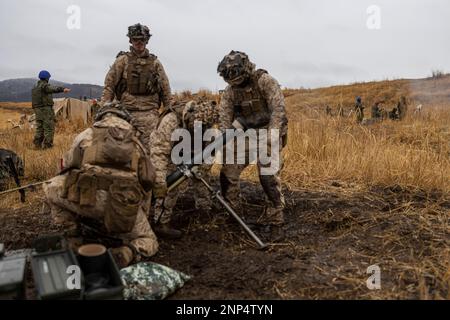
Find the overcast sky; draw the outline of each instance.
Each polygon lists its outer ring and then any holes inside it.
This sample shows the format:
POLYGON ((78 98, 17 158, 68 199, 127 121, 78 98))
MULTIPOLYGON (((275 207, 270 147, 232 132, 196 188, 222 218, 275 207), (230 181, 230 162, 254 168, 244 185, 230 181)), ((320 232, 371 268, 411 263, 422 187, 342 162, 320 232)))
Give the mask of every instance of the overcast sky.
POLYGON ((41 68, 49 70, 53 79, 67 82, 103 84, 104 78, 118 51, 128 49, 127 26, 138 22, 148 25, 153 35, 149 44, 149 50, 158 56, 165 68, 174 90, 207 88, 213 90, 220 90, 226 85, 216 73, 217 63, 232 49, 246 52, 257 66, 266 69, 277 78, 283 87, 304 87, 311 88, 358 81, 380 80, 388 78, 418 78, 430 75, 432 68, 450 72, 450 1, 446 0, 267 0, 90 0, 0 0, 0 80, 25 77, 35 77, 41 68), (71 4, 80 7, 80 29, 68 29, 67 22, 77 22, 67 10, 71 4), (379 21, 376 11, 366 12, 371 5, 376 5, 381 10, 379 21), (380 29, 368 29, 368 20, 371 27, 380 22, 380 29))

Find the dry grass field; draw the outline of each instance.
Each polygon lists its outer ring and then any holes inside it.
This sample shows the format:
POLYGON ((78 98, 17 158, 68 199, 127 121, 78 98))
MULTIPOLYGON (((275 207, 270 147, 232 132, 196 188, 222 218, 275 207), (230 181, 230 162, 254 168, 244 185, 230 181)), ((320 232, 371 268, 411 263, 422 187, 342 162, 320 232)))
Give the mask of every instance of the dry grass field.
POLYGON ((31 103, 26 103, 20 102, 16 103, 8 102, 0 102, 0 129, 6 130, 12 127, 12 123, 7 120, 10 120, 16 124, 19 120, 21 114, 28 114, 26 115, 32 114, 31 103))
MULTIPOLYGON (((183 241, 162 241, 160 253, 153 259, 195 276, 174 298, 325 299, 450 299, 450 144, 450 76, 441 79, 399 80, 356 84, 311 90, 285 89, 289 124, 289 143, 284 152, 285 160, 282 177, 287 203, 287 221, 282 239, 274 239, 270 230, 254 229, 267 241, 273 243, 268 252, 256 251, 240 229, 221 214, 206 217, 183 213, 192 209, 191 199, 186 195, 179 204, 178 223, 185 232, 183 241), (375 101, 383 100, 385 109, 392 109, 402 94, 410 101, 408 116, 402 121, 389 120, 366 126, 357 125, 353 117, 326 116, 325 105, 331 106, 335 114, 340 106, 348 115, 358 94, 366 105, 365 116, 370 119, 370 108, 375 101), (381 267, 382 290, 370 290, 366 287, 367 267, 375 264, 381 267), (423 104, 422 113, 414 113, 414 107, 423 104)), ((49 179, 57 172, 59 160, 77 132, 83 130, 80 124, 58 123, 55 148, 47 151, 33 150, 31 130, 8 129, 4 122, 15 113, 11 105, 0 104, 0 147, 14 150, 25 159, 26 183, 49 179)), ((28 193, 27 203, 21 205, 18 193, 0 197, 0 242, 5 242, 8 248, 18 248, 29 245, 32 237, 56 228, 50 221, 47 212, 41 209, 42 193, 39 189, 28 193)), ((255 170, 251 168, 245 172, 244 194, 249 204, 246 215, 251 217, 261 199, 261 189, 254 184, 255 170)))

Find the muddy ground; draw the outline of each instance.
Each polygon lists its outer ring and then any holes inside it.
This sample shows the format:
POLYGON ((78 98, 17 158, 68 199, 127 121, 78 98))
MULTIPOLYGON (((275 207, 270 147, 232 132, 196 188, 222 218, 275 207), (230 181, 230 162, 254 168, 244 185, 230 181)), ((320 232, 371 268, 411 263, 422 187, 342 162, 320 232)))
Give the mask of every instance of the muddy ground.
MULTIPOLYGON (((361 191, 357 187, 338 182, 331 182, 328 186, 307 190, 285 190, 287 205, 285 226, 280 230, 259 227, 251 224, 261 214, 263 199, 261 186, 250 183, 243 184, 243 194, 248 204, 243 215, 255 232, 270 245, 268 250, 260 251, 241 229, 237 223, 220 210, 214 213, 203 213, 192 211, 193 201, 188 195, 183 195, 178 203, 174 223, 185 232, 182 240, 160 240, 160 252, 151 260, 166 265, 191 275, 192 279, 170 299, 446 299, 450 298, 449 218, 450 200, 446 195, 404 189, 398 186, 380 186, 361 191), (381 268, 381 290, 369 290, 366 284, 368 267, 375 264, 381 268)), ((40 235, 61 231, 60 227, 53 224, 41 201, 34 201, 18 209, 0 208, 0 242, 4 242, 9 250, 30 247, 33 239, 40 235)))

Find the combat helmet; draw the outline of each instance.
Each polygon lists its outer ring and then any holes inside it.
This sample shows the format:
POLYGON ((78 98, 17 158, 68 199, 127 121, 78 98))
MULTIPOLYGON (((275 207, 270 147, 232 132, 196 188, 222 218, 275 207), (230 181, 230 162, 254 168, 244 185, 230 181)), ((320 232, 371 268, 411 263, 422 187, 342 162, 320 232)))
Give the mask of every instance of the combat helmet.
POLYGON ((148 27, 139 23, 133 25, 128 27, 128 31, 127 36, 129 37, 130 41, 134 38, 138 38, 143 39, 147 44, 151 36, 150 31, 148 27))
POLYGON ((106 103, 96 112, 94 120, 98 121, 102 120, 105 115, 109 114, 113 114, 121 118, 129 123, 131 122, 132 118, 131 114, 125 109, 122 105, 113 103, 106 103))
POLYGON ((229 54, 225 56, 218 66, 217 71, 224 80, 231 85, 239 85, 246 81, 250 76, 255 69, 255 65, 249 61, 248 55, 242 52, 232 50, 229 54))
POLYGON ((39 79, 44 80, 49 80, 51 76, 51 75, 47 70, 43 70, 39 72, 38 77, 39 79))

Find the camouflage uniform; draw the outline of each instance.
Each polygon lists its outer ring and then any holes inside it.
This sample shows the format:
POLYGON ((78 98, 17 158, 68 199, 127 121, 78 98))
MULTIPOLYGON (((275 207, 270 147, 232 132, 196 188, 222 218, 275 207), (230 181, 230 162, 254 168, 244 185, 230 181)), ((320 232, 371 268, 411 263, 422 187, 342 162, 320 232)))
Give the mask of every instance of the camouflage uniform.
POLYGON ((403 120, 405 118, 407 111, 408 106, 407 104, 406 97, 402 95, 397 105, 398 115, 399 120, 403 120))
MULTIPOLYGON (((111 102, 116 98, 133 115, 134 121, 133 125, 141 132, 140 140, 147 148, 149 145, 150 133, 155 129, 159 116, 159 110, 161 103, 167 108, 170 106, 170 101, 171 91, 168 78, 162 65, 155 55, 151 54, 147 48, 141 55, 131 46, 129 52, 120 52, 117 57, 106 76, 104 88, 102 96, 102 103, 111 102)), ((145 28, 147 34, 147 42, 151 35, 148 32, 148 28, 139 24, 129 28, 129 30, 134 27, 145 28)))
POLYGON ((101 240, 112 238, 129 247, 136 253, 147 257, 155 254, 158 249, 158 242, 148 222, 144 202, 154 180, 154 169, 149 161, 142 144, 137 140, 135 131, 129 122, 109 112, 101 120, 94 123, 93 127, 84 131, 76 137, 70 150, 65 155, 64 164, 68 172, 51 179, 49 183, 44 185, 44 190, 54 218, 57 223, 67 223, 72 226, 85 225, 97 232, 101 240))
POLYGON ((39 148, 49 148, 53 146, 53 142, 55 126, 55 114, 53 108, 54 104, 52 94, 64 92, 64 87, 56 87, 49 84, 47 80, 39 80, 32 90, 32 106, 35 113, 36 129, 34 141, 35 146, 39 148))
POLYGON ((101 107, 95 99, 92 103, 91 108, 91 115, 92 119, 95 119, 95 117, 97 113, 101 107))
POLYGON ((363 121, 364 117, 364 107, 362 103, 360 98, 358 98, 355 105, 356 119, 357 123, 361 123, 363 121))
MULTIPOLYGON (((155 186, 153 190, 153 195, 157 198, 155 207, 154 218, 161 224, 166 224, 170 223, 172 214, 181 190, 189 188, 196 191, 193 192, 196 209, 211 210, 211 197, 209 191, 201 182, 196 179, 190 179, 171 191, 167 193, 166 176, 176 170, 176 166, 172 163, 170 158, 172 149, 175 143, 171 140, 171 136, 175 129, 185 128, 192 132, 194 127, 194 121, 201 121, 203 131, 211 127, 218 122, 218 115, 217 108, 214 103, 210 102, 197 103, 193 101, 186 103, 179 103, 172 108, 172 112, 163 115, 157 128, 151 135, 151 160, 155 167, 156 171, 156 175, 155 186)), ((200 166, 200 174, 208 181, 211 165, 204 164, 200 166)))
MULTIPOLYGON (((285 145, 287 136, 287 119, 285 109, 284 97, 278 82, 264 70, 259 69, 255 71, 254 66, 248 59, 246 54, 232 51, 219 65, 218 71, 229 84, 222 96, 219 109, 219 124, 221 131, 232 127, 232 122, 237 118, 246 123, 246 128, 261 129, 278 129, 280 133, 280 153, 285 145), (227 72, 234 67, 235 62, 239 63, 242 59, 246 71, 233 79, 227 79, 227 72)), ((261 164, 258 160, 257 164, 259 179, 267 197, 268 203, 266 214, 263 218, 264 223, 277 225, 283 223, 284 219, 282 210, 285 206, 285 201, 282 192, 279 170, 272 175, 261 175, 261 168, 270 166, 261 164)), ((220 180, 223 194, 237 209, 241 210, 240 195, 240 174, 249 163, 244 164, 224 164, 220 174, 220 180)), ((280 170, 282 167, 282 157, 280 157, 280 170)), ((245 152, 248 153, 248 147, 245 152)))
POLYGON ((376 102, 372 107, 372 119, 379 119, 383 116, 381 116, 380 102, 376 102))

